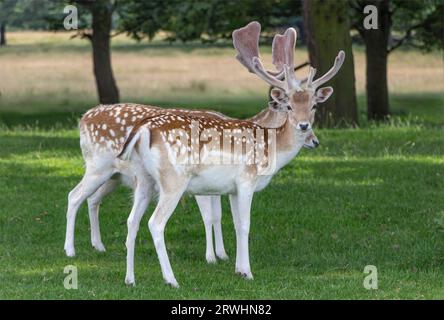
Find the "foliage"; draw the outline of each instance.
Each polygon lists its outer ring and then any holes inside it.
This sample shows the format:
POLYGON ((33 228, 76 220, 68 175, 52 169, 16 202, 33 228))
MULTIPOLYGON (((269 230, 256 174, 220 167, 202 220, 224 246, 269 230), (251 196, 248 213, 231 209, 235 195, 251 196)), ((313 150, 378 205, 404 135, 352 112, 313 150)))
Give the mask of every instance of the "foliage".
POLYGON ((140 40, 145 37, 152 38, 160 30, 168 32, 170 41, 175 40, 187 41, 198 39, 205 41, 214 41, 220 38, 230 38, 233 30, 242 26, 252 20, 260 21, 264 30, 292 24, 300 13, 300 2, 291 0, 277 0, 265 1, 245 0, 241 1, 233 0, 192 0, 188 1, 174 0, 164 0, 142 1, 131 0, 124 3, 119 13, 121 20, 120 29, 126 31, 135 38, 140 40))
MULTIPOLYGON (((214 41, 221 38, 230 38, 232 30, 244 25, 252 20, 260 21, 265 31, 291 25, 302 27, 301 18, 301 2, 294 0, 271 0, 267 1, 245 0, 190 0, 186 1, 176 0, 155 0, 145 1, 131 0, 121 1, 113 0, 109 3, 114 7, 114 27, 121 32, 126 32, 139 41, 145 37, 151 39, 160 31, 166 31, 169 36, 167 40, 172 41, 176 40, 187 41, 198 39, 205 41, 214 41)), ((389 50, 404 44, 414 45, 424 50, 440 49, 443 47, 444 23, 442 17, 444 13, 444 0, 390 0, 392 19, 392 39, 389 50)), ((62 22, 64 18, 63 7, 68 3, 77 4, 79 12, 79 24, 81 31, 90 28, 91 17, 87 7, 94 2, 90 0, 0 0, 0 22, 7 22, 9 27, 24 29, 48 29, 55 30, 63 28, 62 22)), ((366 0, 350 0, 351 16, 355 28, 360 28, 364 16, 363 11, 366 0)))
MULTIPOLYGON (((79 30, 84 30, 91 29, 91 13, 88 7, 74 0, 68 2, 63 0, 55 0, 51 2, 51 3, 46 20, 48 23, 48 28, 51 30, 64 30, 63 22, 66 15, 63 11, 64 7, 68 4, 76 5, 78 13, 78 26, 79 30)), ((89 1, 84 1, 87 3, 89 1)))
POLYGON ((32 0, 0 0, 0 22, 6 23, 10 27, 24 29, 48 29, 48 23, 47 21, 48 13, 51 7, 50 1, 42 0, 44 1, 32 0))
MULTIPOLYGON (((166 31, 170 34, 169 41, 175 40, 188 41, 197 39, 214 41, 219 38, 229 38, 233 30, 252 20, 259 20, 265 29, 273 28, 294 23, 300 13, 300 1, 288 0, 257 1, 253 0, 191 0, 187 1, 175 0, 156 0, 144 1, 128 0, 126 1, 109 1, 109 5, 113 7, 114 13, 114 25, 120 32, 126 32, 136 39, 140 40, 145 37, 152 39, 158 31, 166 31)), ((63 9, 65 5, 70 3, 77 6, 79 14, 79 27, 82 33, 90 27, 91 20, 89 7, 95 3, 90 0, 73 0, 69 1, 57 0, 0 0, 0 21, 7 19, 9 25, 20 29, 41 29, 62 30, 64 16, 63 9)))
POLYGON ((420 43, 419 47, 427 51, 435 49, 443 50, 444 46, 444 1, 441 0, 436 6, 434 10, 432 11, 424 18, 422 27, 417 29, 416 34, 416 38, 420 43))
MULTIPOLYGON (((407 1, 401 0, 389 0, 390 10, 390 41, 387 49, 389 53, 402 45, 407 45, 414 46, 427 51, 434 49, 443 49, 444 27, 444 0, 411 0, 407 1)), ((363 20, 365 16, 363 10, 365 6, 372 3, 372 1, 362 0, 351 0, 351 18, 353 22, 353 27, 359 31, 363 29, 363 20)))
POLYGON ((27 30, 64 30, 63 21, 67 14, 63 12, 65 6, 69 4, 76 5, 78 12, 78 25, 80 30, 91 29, 91 17, 90 6, 99 4, 99 2, 106 2, 112 6, 116 6, 116 1, 110 0, 67 0, 69 1, 61 0, 0 0, 0 22, 6 21, 9 27, 27 30))

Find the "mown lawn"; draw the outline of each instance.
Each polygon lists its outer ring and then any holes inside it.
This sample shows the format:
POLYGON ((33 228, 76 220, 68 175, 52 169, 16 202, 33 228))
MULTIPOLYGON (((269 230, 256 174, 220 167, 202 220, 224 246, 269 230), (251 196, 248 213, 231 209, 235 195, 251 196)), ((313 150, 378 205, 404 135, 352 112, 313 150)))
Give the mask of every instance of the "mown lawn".
MULTIPOLYGON (((355 60, 360 109, 360 129, 314 129, 322 145, 315 150, 305 150, 275 177, 269 187, 255 195, 252 212, 250 254, 254 281, 246 281, 234 274, 235 243, 233 226, 226 198, 223 204, 223 222, 225 245, 231 260, 213 265, 206 264, 204 230, 194 199, 185 196, 168 224, 166 241, 172 266, 181 287, 176 290, 164 285, 157 258, 147 226, 148 218, 153 209, 151 205, 144 219, 137 239, 135 269, 137 287, 129 288, 124 285, 126 220, 131 207, 131 193, 122 187, 104 201, 101 210, 102 237, 108 252, 100 254, 91 248, 86 206, 81 207, 76 224, 76 257, 67 259, 63 250, 67 194, 81 179, 83 167, 76 124, 81 113, 96 103, 89 45, 79 40, 69 41, 69 34, 11 33, 9 46, 0 51, 1 78, 0 85, 0 299, 157 299, 161 298, 284 299, 425 299, 444 299, 444 105, 441 81, 442 60, 439 54, 424 55, 415 51, 397 52, 391 57, 389 75, 393 116, 388 123, 376 125, 365 121, 363 52, 357 47, 355 60), (79 290, 66 290, 63 285, 64 269, 68 264, 78 266, 79 290), (375 265, 378 271, 379 289, 370 291, 363 287, 365 265, 375 265)), ((118 37, 113 43, 113 62, 123 101, 151 103, 163 106, 179 106, 215 109, 235 117, 246 117, 258 111, 265 101, 266 86, 239 67, 231 47, 217 48, 137 44, 118 37)), ((297 49, 296 58, 302 61, 306 51, 297 49)), ((268 49, 264 59, 271 59, 268 49)))
MULTIPOLYGON (((166 239, 172 265, 181 288, 176 290, 164 285, 147 224, 152 205, 143 220, 137 241, 136 260, 136 288, 124 286, 126 219, 131 203, 130 193, 122 187, 105 201, 101 209, 102 234, 108 252, 101 254, 94 251, 89 244, 89 227, 85 205, 80 211, 76 228, 76 258, 66 258, 63 251, 67 192, 81 179, 83 169, 76 129, 4 128, 0 133, 0 192, 1 196, 0 235, 0 298, 78 298, 82 299, 99 298, 227 298, 320 299, 444 298, 444 158, 443 127, 418 121, 409 122, 401 119, 390 124, 357 129, 316 130, 322 146, 313 151, 305 150, 276 176, 268 188, 255 196, 252 216, 251 239, 251 260, 255 281, 245 281, 234 274, 235 241, 231 216, 225 198, 223 222, 225 241, 230 260, 212 265, 206 263, 204 257, 205 245, 203 224, 193 198, 184 198, 167 227, 166 239), (77 266, 79 274, 79 289, 69 291, 63 288, 64 267, 70 264, 77 266), (374 265, 378 268, 379 290, 369 291, 363 287, 365 265, 374 265)), ((440 108, 437 104, 435 117, 441 117, 440 108)))

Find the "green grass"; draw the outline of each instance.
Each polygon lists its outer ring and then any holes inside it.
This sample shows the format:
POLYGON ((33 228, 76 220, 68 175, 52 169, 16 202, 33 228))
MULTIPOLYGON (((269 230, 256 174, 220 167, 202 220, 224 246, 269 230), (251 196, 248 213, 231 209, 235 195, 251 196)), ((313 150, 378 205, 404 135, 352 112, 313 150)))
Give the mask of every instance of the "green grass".
MULTIPOLYGON (((9 87, 6 81, 0 84, 0 299, 157 299, 161 298, 282 299, 425 299, 444 299, 444 103, 440 83, 431 81, 442 64, 439 54, 423 56, 414 52, 399 52, 391 56, 391 120, 384 124, 370 123, 365 119, 365 98, 363 94, 363 50, 354 52, 358 78, 360 129, 315 129, 321 144, 316 150, 305 150, 278 174, 264 191, 256 194, 253 202, 250 241, 250 255, 254 281, 243 280, 234 274, 235 238, 227 198, 223 203, 223 225, 225 245, 231 260, 213 265, 206 264, 204 229, 194 198, 184 197, 167 226, 166 241, 172 266, 181 288, 176 290, 164 285, 158 261, 147 226, 148 218, 153 209, 152 204, 143 219, 137 240, 135 260, 136 288, 124 286, 126 222, 131 206, 131 193, 122 187, 105 200, 101 209, 102 237, 108 252, 101 254, 91 248, 86 206, 81 207, 76 224, 76 258, 67 258, 63 251, 67 194, 82 178, 83 168, 76 122, 84 111, 96 104, 95 92, 89 86, 76 88, 76 80, 61 79, 60 72, 66 67, 73 72, 84 65, 78 61, 75 68, 60 63, 71 57, 82 56, 89 61, 90 47, 84 40, 68 40, 67 35, 42 33, 11 33, 10 46, 0 49, 0 64, 8 66, 12 60, 19 66, 40 59, 42 66, 30 72, 11 68, 4 72, 15 84, 9 87), (374 265, 378 268, 379 290, 367 291, 363 286, 365 265, 374 265), (79 289, 67 291, 63 286, 65 265, 78 266, 79 289), (46 60, 56 62, 53 69, 46 60)), ((143 57, 180 57, 186 59, 196 56, 233 56, 231 47, 210 47, 193 44, 185 46, 168 46, 162 43, 140 44, 119 37, 113 40, 113 64, 121 67, 119 86, 128 85, 122 92, 122 100, 156 105, 214 109, 239 118, 250 116, 265 105, 266 97, 255 91, 244 90, 240 92, 202 90, 199 85, 168 95, 169 85, 161 88, 161 94, 139 93, 136 89, 140 78, 125 78, 127 62, 138 66, 143 57)), ((82 69, 78 79, 85 84, 91 69, 82 69)), ((221 80, 214 74, 213 82, 221 80)))
MULTIPOLYGON (((63 251, 67 192, 81 179, 83 169, 78 140, 78 132, 65 122, 53 129, 38 129, 30 127, 3 128, 0 132, 0 192, 2 199, 0 222, 0 298, 56 299, 61 298, 97 299, 218 298, 327 299, 444 298, 444 158, 444 150, 442 124, 401 119, 390 124, 368 126, 360 129, 316 130, 322 146, 313 151, 305 150, 276 176, 270 186, 256 195, 253 203, 250 252, 254 281, 243 280, 234 274, 235 239, 227 201, 223 203, 223 222, 225 241, 230 260, 212 265, 205 263, 204 229, 194 199, 184 198, 167 226, 166 240, 171 262, 181 288, 176 290, 164 285, 147 224, 152 205, 143 220, 137 240, 135 266, 137 287, 129 288, 124 285, 126 220, 132 202, 129 190, 121 188, 104 201, 101 211, 102 236, 107 249, 105 254, 96 253, 90 245, 86 205, 79 212, 76 230, 76 258, 66 258, 63 251), (70 264, 77 266, 79 273, 79 289, 68 291, 63 288, 63 268, 70 264), (364 267, 370 264, 378 268, 379 290, 369 291, 363 288, 364 267)), ((16 116, 14 123, 31 121, 32 116, 16 116)), ((434 120, 439 119, 440 109, 436 106, 434 120)), ((47 123, 59 118, 55 114, 47 123)))
MULTIPOLYGON (((18 105, 16 109, 21 111, 0 111, 0 125, 10 128, 18 126, 27 126, 47 129, 56 127, 63 128, 73 128, 77 126, 78 120, 85 111, 98 103, 92 99, 80 100, 72 99, 60 100, 55 99, 47 101, 31 100, 24 102, 22 106, 18 105)), ((164 97, 158 99, 142 100, 127 98, 123 101, 161 106, 166 108, 171 107, 200 108, 216 110, 238 118, 245 118, 253 115, 266 105, 267 97, 265 92, 263 96, 258 95, 226 96, 215 96, 207 94, 185 96, 179 99, 164 97)), ((423 94, 393 95, 390 102, 390 106, 393 120, 418 124, 424 123, 428 126, 441 127, 444 123, 444 95, 436 93, 437 94, 423 94)), ((366 98, 362 95, 358 95, 359 124, 364 127, 369 125, 366 114, 366 98)))

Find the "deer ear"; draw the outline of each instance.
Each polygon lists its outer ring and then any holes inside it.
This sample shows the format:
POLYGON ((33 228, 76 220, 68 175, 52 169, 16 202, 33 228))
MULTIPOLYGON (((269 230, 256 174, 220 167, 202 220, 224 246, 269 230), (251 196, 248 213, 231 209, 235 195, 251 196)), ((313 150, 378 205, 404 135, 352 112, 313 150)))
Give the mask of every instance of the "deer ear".
POLYGON ((318 103, 322 103, 326 101, 331 95, 333 92, 333 88, 331 87, 324 87, 319 89, 318 89, 315 94, 315 102, 318 103))
POLYGON ((279 104, 286 104, 288 101, 288 99, 284 91, 278 88, 273 88, 270 93, 271 96, 273 100, 277 102, 279 104))

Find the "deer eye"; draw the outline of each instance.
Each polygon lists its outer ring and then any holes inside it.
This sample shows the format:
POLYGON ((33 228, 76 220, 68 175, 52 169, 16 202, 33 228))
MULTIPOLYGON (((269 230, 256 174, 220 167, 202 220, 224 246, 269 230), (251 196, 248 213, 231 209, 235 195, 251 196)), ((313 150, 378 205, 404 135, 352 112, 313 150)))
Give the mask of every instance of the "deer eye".
POLYGON ((292 110, 292 107, 289 105, 287 105, 287 110, 292 110))
POLYGON ((316 110, 317 108, 317 104, 315 104, 313 105, 311 110, 316 110))

